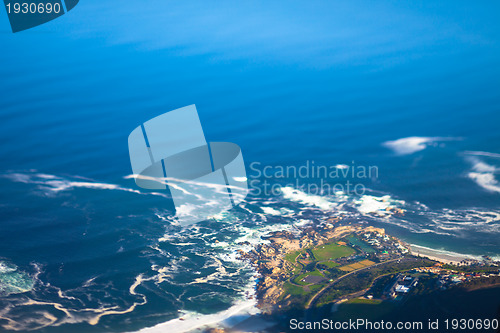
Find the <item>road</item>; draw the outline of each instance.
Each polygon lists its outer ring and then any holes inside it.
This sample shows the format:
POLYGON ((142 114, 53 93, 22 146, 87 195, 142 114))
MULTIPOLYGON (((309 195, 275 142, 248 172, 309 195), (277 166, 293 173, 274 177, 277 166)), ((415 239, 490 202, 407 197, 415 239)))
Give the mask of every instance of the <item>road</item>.
POLYGON ((328 284, 320 290, 310 299, 306 305, 305 309, 307 310, 310 309, 317 299, 328 289, 333 285, 346 277, 352 275, 350 274, 356 273, 360 271, 374 267, 388 263, 396 261, 403 259, 404 258, 395 258, 397 259, 393 259, 383 262, 379 263, 369 266, 358 269, 350 272, 336 279, 328 284))

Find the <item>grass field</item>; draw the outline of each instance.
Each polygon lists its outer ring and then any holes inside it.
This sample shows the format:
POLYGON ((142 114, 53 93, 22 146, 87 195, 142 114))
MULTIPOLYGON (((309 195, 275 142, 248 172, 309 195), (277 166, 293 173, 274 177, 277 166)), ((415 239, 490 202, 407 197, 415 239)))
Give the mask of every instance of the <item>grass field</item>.
POLYGON ((338 263, 330 261, 323 261, 325 262, 320 262, 320 264, 327 266, 328 268, 332 268, 340 266, 339 265, 338 263))
POLYGON ((321 245, 311 250, 316 260, 321 261, 349 256, 355 253, 355 250, 350 247, 344 245, 340 245, 336 243, 331 243, 333 244, 321 245))
POLYGON ((302 295, 306 294, 306 292, 303 287, 296 286, 288 282, 287 281, 284 285, 285 292, 284 295, 288 294, 295 295, 302 295))
POLYGON ((290 295, 299 296, 303 296, 308 295, 311 293, 319 291, 324 285, 325 284, 317 284, 304 287, 294 285, 287 281, 284 285, 284 289, 285 291, 283 295, 292 294, 290 295))

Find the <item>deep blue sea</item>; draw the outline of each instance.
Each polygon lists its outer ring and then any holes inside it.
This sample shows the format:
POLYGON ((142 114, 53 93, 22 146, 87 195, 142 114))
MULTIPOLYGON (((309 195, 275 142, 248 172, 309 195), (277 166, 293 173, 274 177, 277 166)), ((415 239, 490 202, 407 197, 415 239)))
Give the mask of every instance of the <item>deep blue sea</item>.
MULTIPOLYGON (((499 4, 494 2, 444 1, 438 3, 387 1, 337 1, 278 2, 113 1, 82 0, 71 12, 51 22, 13 35, 4 10, 0 10, 0 197, 0 330, 59 332, 131 332, 169 321, 170 332, 182 332, 195 320, 217 320, 224 311, 250 302, 256 276, 249 266, 235 258, 242 241, 257 242, 266 231, 286 229, 295 224, 319 223, 342 212, 351 218, 381 227, 411 244, 463 254, 500 256, 500 43, 499 4), (212 220, 181 228, 173 218, 173 205, 166 195, 139 189, 132 178, 127 142, 128 134, 141 123, 161 114, 193 103, 197 108, 207 141, 234 142, 241 147, 250 181, 267 165, 273 173, 268 182, 285 186, 283 194, 257 194, 256 187, 241 206, 212 220), (288 186, 289 179, 279 178, 278 167, 298 168, 308 163, 343 170, 356 166, 377 166, 376 176, 350 180, 366 187, 364 194, 314 193, 288 186), (391 213, 395 208, 405 210, 404 217, 391 213)), ((318 177, 304 177, 300 183, 319 183, 318 177)), ((344 184, 346 180, 328 178, 327 182, 344 184)))

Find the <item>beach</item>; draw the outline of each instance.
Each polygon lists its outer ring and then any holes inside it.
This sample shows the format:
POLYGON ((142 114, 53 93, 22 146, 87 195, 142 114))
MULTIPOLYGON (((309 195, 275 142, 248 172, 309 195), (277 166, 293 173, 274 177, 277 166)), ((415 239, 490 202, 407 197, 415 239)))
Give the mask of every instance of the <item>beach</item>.
POLYGON ((483 259, 479 256, 458 253, 444 250, 434 249, 427 247, 417 245, 413 244, 410 244, 410 249, 412 254, 415 255, 429 258, 429 259, 438 261, 444 263, 460 264, 461 261, 466 260, 479 260, 483 259))

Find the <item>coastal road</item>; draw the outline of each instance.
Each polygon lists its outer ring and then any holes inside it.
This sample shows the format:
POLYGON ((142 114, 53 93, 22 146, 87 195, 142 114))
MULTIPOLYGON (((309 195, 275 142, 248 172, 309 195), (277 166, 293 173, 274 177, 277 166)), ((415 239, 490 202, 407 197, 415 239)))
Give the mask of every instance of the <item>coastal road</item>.
POLYGON ((363 270, 367 269, 381 265, 403 259, 404 258, 396 258, 369 266, 358 269, 350 272, 336 279, 328 284, 317 292, 307 303, 305 309, 307 310, 311 308, 319 297, 328 289, 333 285, 335 284, 346 277, 363 270))
MULTIPOLYGON (((301 285, 294 282, 293 280, 295 277, 295 275, 292 275, 288 280, 289 283, 296 286, 304 288, 314 284, 315 283, 311 283, 306 285, 301 285)), ((299 253, 295 258, 295 263, 297 263, 302 267, 301 272, 307 266, 304 264, 300 261, 298 259, 301 255, 301 253, 299 253)), ((322 272, 318 270, 319 273, 324 277, 325 277, 323 273, 322 272)), ((316 269, 316 266, 315 267, 316 269)))

